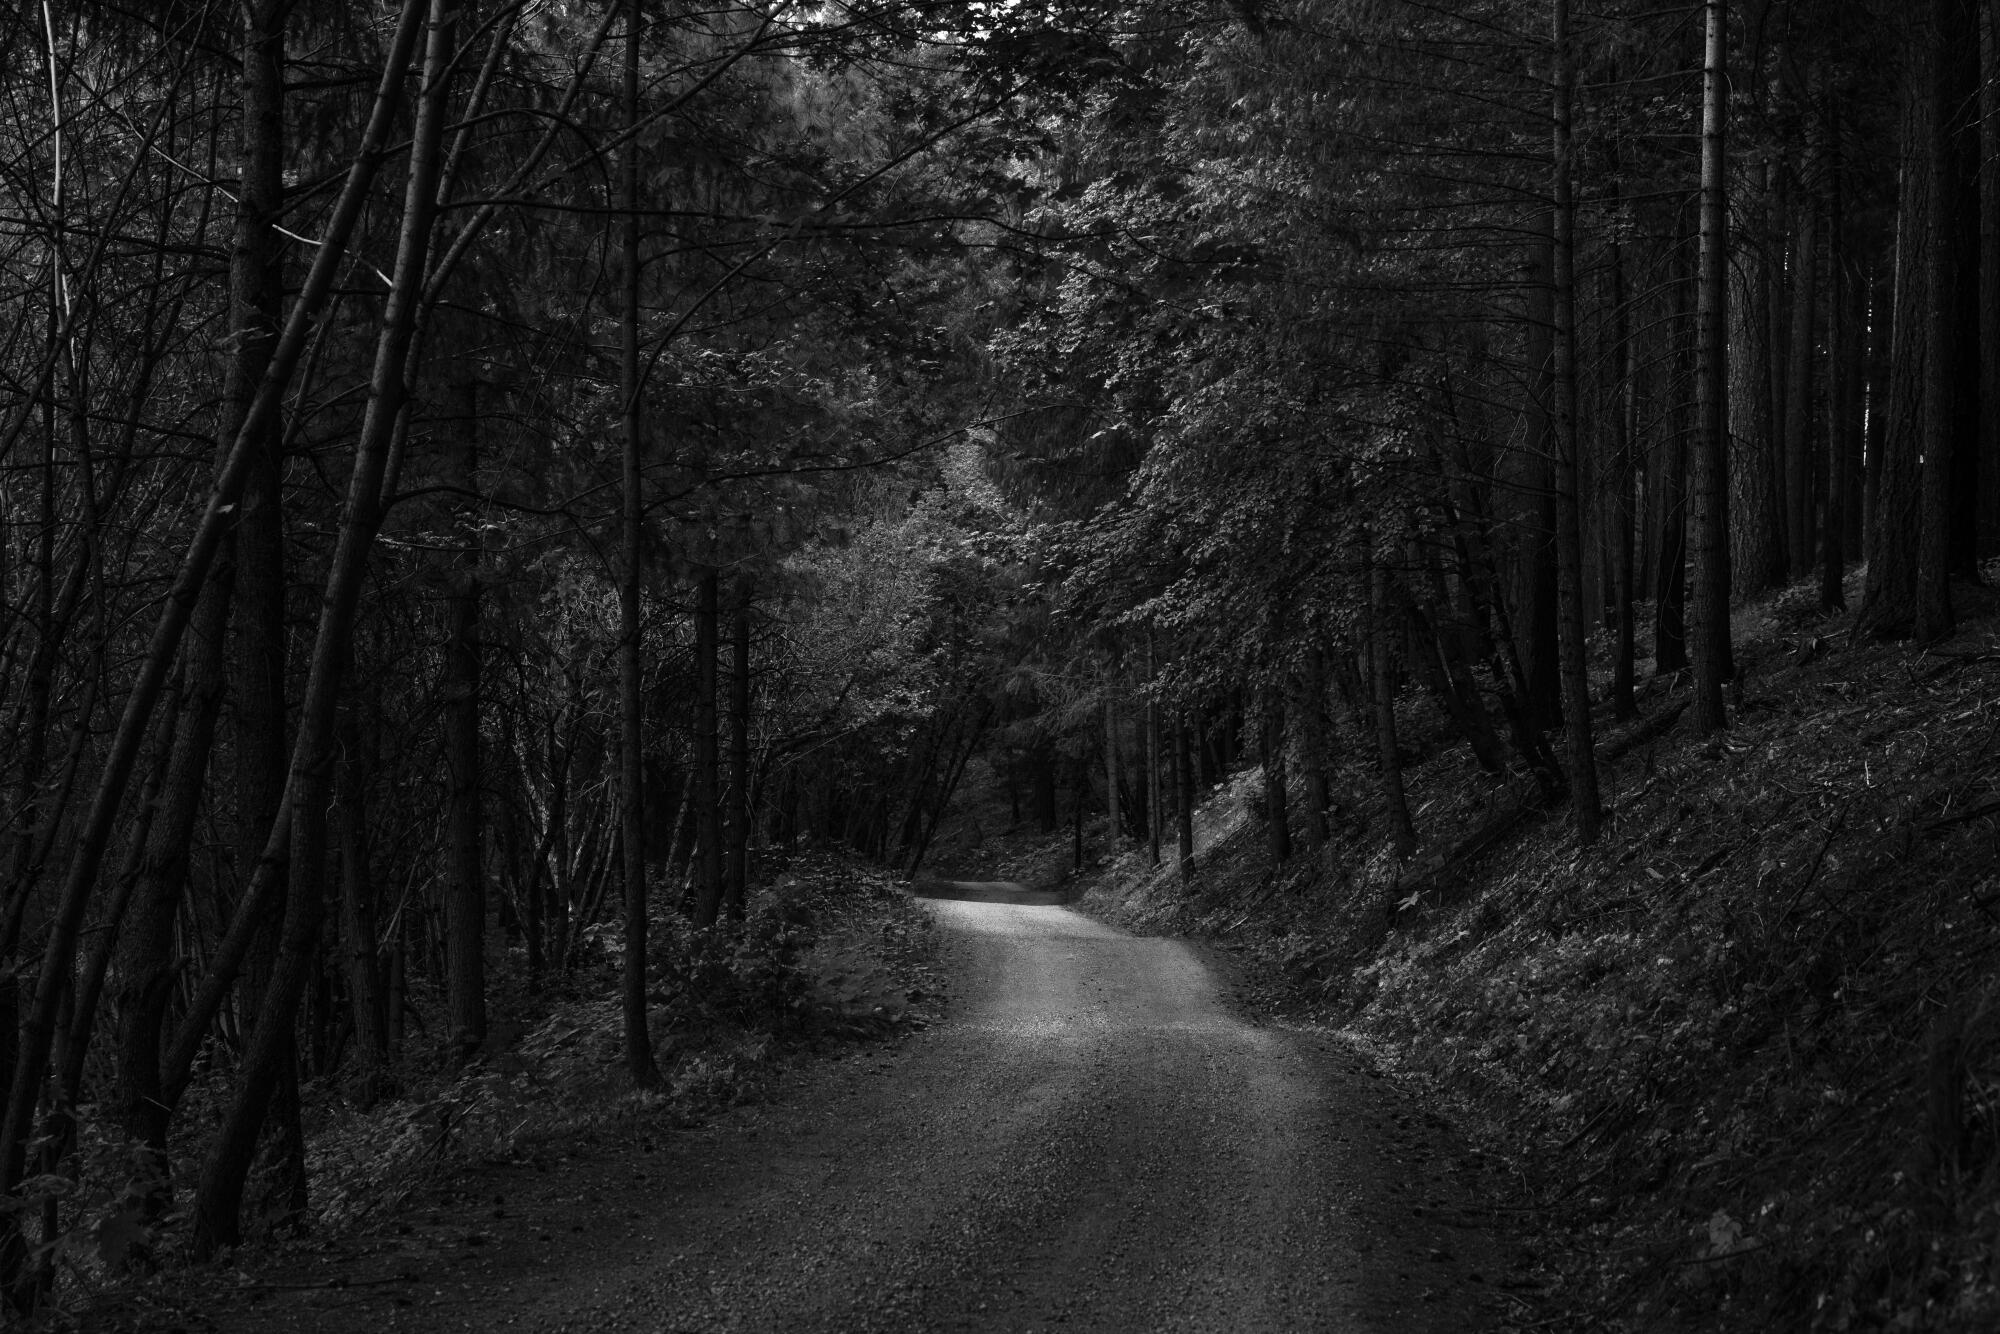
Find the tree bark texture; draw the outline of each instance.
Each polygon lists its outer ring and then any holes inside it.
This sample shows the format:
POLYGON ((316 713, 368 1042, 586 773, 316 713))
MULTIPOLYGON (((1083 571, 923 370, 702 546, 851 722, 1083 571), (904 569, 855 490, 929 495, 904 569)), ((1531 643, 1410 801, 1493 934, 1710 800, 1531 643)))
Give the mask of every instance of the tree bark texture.
MULTIPOLYGON (((1161 863, 1162 831, 1166 816, 1163 800, 1162 727, 1158 699, 1149 695, 1145 713, 1147 759, 1147 834, 1149 862, 1156 867, 1161 863)), ((1148 684, 1155 685, 1158 681, 1156 650, 1153 634, 1149 629, 1146 641, 1148 684)))
MULTIPOLYGON (((621 245, 623 264, 620 385, 621 401, 621 547, 619 601, 619 784, 621 877, 624 941, 620 994, 626 1072, 636 1086, 649 1087, 658 1080, 647 1015, 646 958, 649 920, 645 854, 646 814, 644 771, 643 623, 641 602, 644 504, 641 462, 645 416, 639 350, 641 307, 639 207, 640 151, 636 136, 619 151, 622 190, 621 245)), ((623 101, 627 132, 635 136, 639 125, 640 0, 628 0, 623 58, 623 101)), ((711 760, 713 748, 713 575, 704 586, 711 628, 707 660, 711 760)), ((709 883, 705 924, 713 923, 720 884, 709 883)), ((717 852, 711 835, 709 853, 717 852)))
POLYGON ((391 1046, 388 999, 378 942, 379 908, 370 852, 367 786, 369 765, 365 752, 366 743, 355 706, 350 705, 340 723, 340 753, 335 787, 334 834, 339 853, 341 893, 341 953, 353 1026, 362 1102, 367 1103, 386 1094, 391 1046))
POLYGON ((1865 323, 1864 295, 1846 257, 1850 238, 1845 217, 1845 173, 1841 160, 1842 147, 1837 138, 1830 151, 1828 194, 1829 276, 1826 382, 1831 388, 1823 471, 1825 480, 1819 522, 1819 606, 1828 613, 1846 610, 1844 579, 1848 556, 1846 515, 1861 444, 1864 366, 1862 339, 1865 323))
POLYGON ((754 589, 748 578, 738 578, 732 605, 732 638, 729 767, 725 883, 725 909, 730 919, 741 922, 745 913, 749 872, 749 846, 752 814, 750 796, 751 762, 750 729, 752 694, 751 638, 754 589))
POLYGON ((1766 250, 1777 242, 1764 222, 1770 214, 1776 167, 1766 161, 1745 165, 1726 232, 1725 329, 1726 394, 1731 407, 1724 419, 1731 588, 1738 596, 1756 594, 1782 583, 1785 567, 1777 413, 1773 379, 1773 266, 1766 250))
POLYGON ((240 1240, 240 1201, 254 1146, 291 1040, 295 1009, 314 961, 324 898, 326 819, 334 758, 333 729, 368 557, 381 521, 390 448, 409 403, 405 364, 417 317, 436 199, 439 150, 445 123, 457 11, 450 0, 433 0, 392 290, 383 312, 369 395, 334 557, 330 566, 288 778, 271 833, 253 878, 273 881, 290 870, 280 947, 228 1112, 202 1171, 195 1201, 195 1248, 203 1257, 240 1240))
POLYGON ((1957 218, 1954 214, 1946 46, 1960 37, 1946 28, 1955 0, 1918 0, 1909 25, 1902 137, 1904 160, 1898 218, 1894 338, 1888 411, 1872 520, 1868 573, 1855 628, 1863 637, 1935 639, 1950 631, 1952 617, 1948 592, 1950 507, 1948 492, 1958 419, 1955 408, 1960 309, 1954 293, 1957 218))
POLYGON ((454 497, 450 507, 460 548, 453 557, 446 611, 444 718, 447 783, 447 838, 446 899, 450 1041, 460 1058, 469 1057, 485 1042, 487 1028, 485 946, 487 898, 483 860, 484 834, 480 733, 482 711, 480 517, 477 496, 479 453, 479 390, 469 365, 455 366, 451 395, 452 422, 443 445, 454 497))
POLYGON ((1117 713, 1110 686, 1107 682, 1103 711, 1104 727, 1103 755, 1107 793, 1107 838, 1111 849, 1115 851, 1123 841, 1123 830, 1119 788, 1120 784, 1117 713))
POLYGON ((1978 276, 1978 421, 1977 456, 1981 464, 1978 484, 1977 553, 1981 558, 2000 552, 2000 0, 1982 0, 1978 17, 1980 63, 1977 112, 1978 276))
POLYGON ((1687 611, 1693 678, 1692 723, 1698 732, 1711 733, 1727 726, 1721 686, 1732 673, 1730 639, 1727 442, 1728 438, 1727 269, 1728 256, 1725 141, 1727 100, 1727 13, 1725 0, 1705 0, 1705 43, 1701 165, 1700 242, 1697 279, 1696 428, 1691 455, 1689 495, 1689 544, 1692 568, 1687 611))
POLYGON ((1192 876, 1194 851, 1195 768, 1190 724, 1183 717, 1173 729, 1176 755, 1177 866, 1181 880, 1186 881, 1192 876))
POLYGON ((1539 213, 1526 267, 1527 315, 1524 345, 1527 379, 1525 451, 1514 461, 1512 491, 1518 496, 1510 522, 1514 555, 1510 620, 1524 687, 1522 702, 1535 729, 1547 732, 1559 721, 1561 698, 1558 600, 1557 507, 1554 472, 1553 375, 1555 310, 1553 216, 1539 213))
POLYGON ((1625 271, 1627 260, 1624 246, 1612 245, 1610 258, 1616 370, 1612 408, 1614 435, 1607 541, 1611 551, 1615 638, 1611 697, 1615 718, 1625 721, 1639 716, 1635 695, 1636 646, 1635 607, 1635 545, 1638 539, 1635 489, 1640 421, 1640 385, 1625 271))
MULTIPOLYGON (((1654 580, 1654 675, 1669 676, 1689 669, 1686 622, 1688 477, 1693 429, 1684 394, 1669 393, 1665 429, 1656 440, 1648 473, 1654 494, 1658 540, 1654 580)), ((1673 281, 1674 306, 1668 358, 1674 379, 1694 380, 1696 339, 1688 333, 1694 322, 1691 296, 1697 283, 1677 264, 1673 281)))
POLYGON ((1578 478, 1582 443, 1578 427, 1577 345, 1575 272, 1576 232, 1572 152, 1572 71, 1568 0, 1553 0, 1552 45, 1555 55, 1554 89, 1552 307, 1553 312, 1552 387, 1560 669, 1567 764, 1572 810, 1580 843, 1590 844, 1599 836, 1601 813, 1587 673, 1583 587, 1583 552, 1578 478))
POLYGON ((1798 223, 1794 253, 1784 419, 1784 442, 1787 558, 1790 574, 1802 575, 1812 568, 1814 547, 1813 448, 1816 431, 1813 368, 1818 364, 1816 332, 1820 304, 1818 279, 1820 222, 1824 206, 1825 153, 1819 142, 1820 132, 1815 98, 1797 206, 1798 223))
POLYGON ((710 568, 698 578, 695 617, 695 661, 694 796, 698 860, 696 874, 693 919, 698 928, 712 926, 719 920, 723 894, 722 820, 720 814, 721 782, 718 725, 719 574, 710 568))

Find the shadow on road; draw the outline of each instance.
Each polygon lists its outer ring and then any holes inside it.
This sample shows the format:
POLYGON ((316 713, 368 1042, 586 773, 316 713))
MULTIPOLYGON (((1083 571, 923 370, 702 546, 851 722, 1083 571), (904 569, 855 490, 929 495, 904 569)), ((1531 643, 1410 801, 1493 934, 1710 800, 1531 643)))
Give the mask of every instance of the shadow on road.
POLYGON ((1032 889, 1012 881, 926 880, 917 881, 911 888, 918 897, 931 899, 1033 906, 1067 906, 1075 896, 1063 889, 1032 889))

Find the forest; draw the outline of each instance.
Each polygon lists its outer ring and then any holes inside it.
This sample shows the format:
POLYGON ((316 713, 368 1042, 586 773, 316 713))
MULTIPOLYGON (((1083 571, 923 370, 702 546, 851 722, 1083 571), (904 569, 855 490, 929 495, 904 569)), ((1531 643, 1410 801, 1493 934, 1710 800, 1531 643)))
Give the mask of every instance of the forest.
MULTIPOLYGON (((325 1212, 341 1118, 436 1115, 442 1079, 483 1071, 557 1009, 592 1016, 627 1088, 669 1083, 679 1028, 795 964, 779 886, 835 854, 905 881, 969 856, 950 806, 976 779, 1064 873, 1124 855, 1186 892, 1200 882, 1196 812, 1233 773, 1254 774, 1255 883, 1341 898, 1369 951, 1530 821, 1574 867, 1634 809, 1619 767, 1670 735, 1689 791, 1733 763, 1758 706, 1743 609, 1778 605, 1797 661, 1856 651, 1976 665, 2000 516, 2000 4, 1957 0, 502 0, 40 0, 0 16, 0 894, 0 1308, 28 1316, 124 1275, 206 1258, 325 1212), (1464 828, 1439 813, 1477 791, 1464 828)), ((1877 1019, 1913 1033, 1940 1170, 1986 1187, 1905 1230, 1990 1228, 1997 1149, 1991 936, 1916 964, 1909 1008, 1877 1019)), ((1961 912, 1982 932, 1996 810, 1983 740, 1924 829, 1950 827, 1961 912)), ((1773 823, 1819 874, 1863 828, 1852 804, 1773 823)), ((1811 954, 1814 996, 1871 947, 1856 928, 1753 948, 1811 954)), ((1948 728, 1928 695, 1909 705, 1954 746, 1988 721, 1976 690, 1948 728)))

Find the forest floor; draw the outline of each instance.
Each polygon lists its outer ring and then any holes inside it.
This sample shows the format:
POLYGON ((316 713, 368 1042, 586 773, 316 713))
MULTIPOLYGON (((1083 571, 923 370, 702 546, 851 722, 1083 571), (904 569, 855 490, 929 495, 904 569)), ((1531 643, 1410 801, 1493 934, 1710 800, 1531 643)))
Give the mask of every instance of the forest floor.
POLYGON ((946 860, 974 842, 1025 882, 1066 884, 1085 910, 1131 929, 1208 940, 1240 961, 1251 1002, 1276 1022, 1340 1034, 1482 1151, 1501 1190, 1492 1200, 1527 1243, 1546 1329, 1989 1330, 2000 1326, 2000 623, 1988 588, 1958 588, 1959 633, 1930 647, 1849 643, 1849 617, 1821 615, 1803 586, 1739 610, 1731 729, 1708 739, 1672 726, 1685 687, 1656 679, 1641 687, 1641 722, 1595 719, 1601 744, 1624 752, 1602 768, 1608 823, 1598 844, 1579 849, 1564 807, 1542 808, 1522 776, 1482 774, 1421 700, 1404 719, 1410 798, 1423 844, 1401 868, 1383 848, 1384 815, 1365 761, 1342 765, 1334 842, 1271 872, 1256 770, 1236 773, 1202 807, 1192 879, 1129 848, 1106 858, 1099 826, 1078 876, 1069 836, 954 837, 946 860))

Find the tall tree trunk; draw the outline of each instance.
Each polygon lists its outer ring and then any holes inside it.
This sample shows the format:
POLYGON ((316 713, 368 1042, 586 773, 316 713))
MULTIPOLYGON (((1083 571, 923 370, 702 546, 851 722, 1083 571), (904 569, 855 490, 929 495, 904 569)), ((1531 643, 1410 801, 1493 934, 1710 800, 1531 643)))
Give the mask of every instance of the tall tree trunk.
POLYGON ((1183 716, 1173 728, 1176 753, 1177 866, 1181 880, 1185 882, 1192 876, 1194 851, 1195 768, 1190 724, 1183 716))
MULTIPOLYGON (((1161 864, 1162 832, 1165 816, 1161 754, 1162 730, 1158 699, 1149 693, 1145 714, 1147 759, 1147 830, 1149 861, 1152 866, 1161 864)), ((1149 687, 1156 687, 1158 679, 1154 633, 1149 629, 1146 642, 1147 660, 1146 665, 1149 687)), ((1018 824, 1018 810, 1014 819, 1018 824)))
POLYGON ((1072 767, 1072 819, 1073 869, 1080 872, 1083 867, 1085 851, 1083 828, 1089 793, 1089 785, 1085 753, 1079 752, 1072 767))
POLYGON ((732 616, 732 638, 728 816, 725 905, 731 920, 741 921, 745 914, 748 879, 748 849, 751 827, 750 778, 751 642, 752 585, 747 577, 737 580, 732 616))
POLYGON ((1978 266, 1979 428, 1976 454, 1982 465, 1979 478, 1978 555, 2000 553, 2000 0, 1984 0, 1979 17, 1981 70, 1978 82, 1978 266))
POLYGON ((1899 201, 1893 377, 1867 579, 1855 629, 1866 638, 1891 638, 1914 634, 1926 641, 1948 632, 1952 620, 1948 592, 1948 484, 1953 448, 1953 373, 1956 367, 1952 215, 1949 182, 1951 159, 1945 99, 1946 43, 1957 38, 1942 25, 1953 0, 1918 0, 1910 23, 1902 134, 1905 164, 1899 201))
MULTIPOLYGON (((1791 294, 1787 261, 1796 258, 1797 210, 1789 161, 1794 156, 1796 134, 1776 135, 1762 150, 1755 175, 1762 207, 1748 210, 1750 225, 1737 234, 1754 231, 1759 238, 1748 266, 1739 252, 1737 268, 1750 270, 1746 303, 1762 316, 1761 378, 1753 391, 1732 389, 1732 401, 1741 409, 1732 418, 1738 438, 1745 432, 1745 416, 1768 420, 1768 431, 1760 438, 1769 532, 1757 535, 1765 544, 1762 555, 1768 566, 1767 587, 1781 587, 1788 573, 1788 506, 1786 457, 1791 294)), ((1773 32, 1766 13, 1752 15, 1743 70, 1762 85, 1756 115, 1767 117, 1788 112, 1795 105, 1792 45, 1784 32, 1773 32), (1767 40, 1769 75, 1765 76, 1767 40)), ((1741 469, 1732 462, 1732 481, 1749 466, 1748 450, 1743 452, 1741 469)), ((1732 572, 1741 581, 1740 562, 1732 572)), ((1741 524, 1731 531, 1741 537, 1741 524)))
POLYGON ((1053 753, 1046 742, 1037 742, 1029 749, 1028 757, 1031 797, 1038 829, 1044 834, 1056 832, 1059 821, 1057 798, 1055 763, 1053 753))
POLYGON ((408 1012, 408 947, 409 925, 407 916, 399 913, 394 920, 395 926, 386 973, 388 1043, 392 1057, 401 1053, 404 1045, 408 1012))
POLYGON ((1583 552, 1580 520, 1575 268, 1575 210, 1572 173, 1572 61, 1569 31, 1569 0, 1552 0, 1552 45, 1555 55, 1553 174, 1553 396, 1561 678, 1569 786, 1579 841, 1587 845, 1598 838, 1601 816, 1589 695, 1582 582, 1583 552))
POLYGON ((1533 728, 1546 732, 1558 723, 1561 705, 1556 492, 1554 473, 1554 291, 1554 218, 1538 212, 1527 268, 1528 312, 1524 344, 1527 366, 1526 450, 1516 464, 1518 511, 1512 518, 1516 556, 1510 619, 1524 687, 1521 700, 1533 728))
POLYGON ((1260 742, 1268 851, 1275 871, 1290 859, 1292 849, 1288 809, 1285 712, 1282 694, 1276 687, 1265 689, 1260 742))
MULTIPOLYGON (((641 458, 645 420, 639 349, 641 320, 639 86, 640 0, 628 0, 623 58, 623 104, 628 140, 619 150, 622 190, 621 244, 623 265, 620 392, 622 405, 621 458, 620 678, 619 781, 621 878, 624 935, 621 980, 622 1030, 627 1074, 636 1086, 648 1088, 659 1081, 647 1016, 646 957, 649 919, 645 853, 646 814, 644 768, 643 626, 641 600, 643 573, 643 485, 641 458)), ((713 656, 710 652, 711 708, 713 656)))
POLYGON ((480 740, 481 715, 480 552, 478 500, 479 394, 470 364, 458 362, 451 391, 454 422, 444 446, 458 542, 446 612, 444 749, 448 782, 446 904, 450 1043, 461 1060, 475 1053, 486 1039, 487 1021, 484 959, 486 907, 480 740))
POLYGON ((1725 286, 1726 390, 1731 406, 1723 439, 1727 488, 1729 555, 1733 593, 1754 595, 1782 583, 1785 564, 1778 430, 1778 404, 1774 396, 1773 269, 1780 267, 1767 256, 1767 248, 1783 246, 1781 237, 1773 234, 1776 165, 1767 159, 1743 167, 1745 189, 1735 201, 1735 216, 1745 224, 1740 229, 1730 220, 1725 286))
POLYGON ((1871 574, 1878 558, 1875 547, 1880 521, 1880 505, 1895 369, 1893 358, 1898 334, 1900 276, 1907 248, 1901 240, 1902 224, 1897 222, 1894 261, 1886 276, 1881 264, 1870 261, 1865 280, 1867 318, 1865 323, 1866 419, 1863 436, 1864 457, 1858 486, 1860 515, 1857 552, 1871 574))
POLYGON ((1364 533, 1362 539, 1369 587, 1366 626, 1378 770, 1389 826, 1392 846, 1398 859, 1406 859, 1415 852, 1417 841, 1405 794, 1398 734, 1394 708, 1395 684, 1393 676, 1389 614, 1388 572, 1373 552, 1371 539, 1364 533))
POLYGON ((364 1106, 372 1103, 389 1092, 388 1072, 391 1049, 388 1003, 378 949, 378 904, 370 857, 367 794, 368 765, 364 755, 364 739, 355 708, 348 708, 340 722, 341 750, 336 777, 334 815, 341 870, 341 930, 342 952, 360 1075, 357 1083, 364 1106))
MULTIPOLYGON (((519 882, 524 903, 524 933, 530 987, 539 986, 549 966, 547 847, 546 834, 530 843, 531 826, 523 820, 507 819, 504 826, 505 837, 511 845, 526 850, 527 860, 522 866, 519 882)), ((506 753, 518 759, 520 752, 509 735, 506 753)), ((516 781, 524 789, 528 780, 523 776, 516 781)), ((506 719, 505 726, 511 734, 513 721, 506 719)))
POLYGON ((1637 443, 1640 417, 1639 379, 1625 273, 1625 247, 1613 244, 1610 257, 1616 369, 1612 408, 1614 424, 1614 457, 1611 475, 1612 493, 1607 537, 1611 547, 1615 623, 1614 668, 1611 697, 1615 719, 1626 720, 1638 715, 1635 693, 1636 628, 1634 624, 1636 519, 1635 496, 1637 443))
POLYGON ((1697 282, 1697 424, 1690 470, 1689 543, 1693 569, 1687 611, 1693 674, 1692 723, 1698 732, 1711 733, 1727 726, 1721 686, 1731 674, 1726 442, 1728 438, 1726 273, 1728 257, 1725 138, 1727 103, 1727 0, 1705 0, 1704 94, 1702 126, 1699 271, 1697 282))
POLYGON ((296 1004, 314 964, 324 898, 326 823, 334 758, 334 724, 370 549, 380 525, 391 445, 406 422, 409 389, 406 363, 416 323, 436 203, 440 143, 444 129, 457 15, 452 0, 433 0, 395 271, 377 342, 369 399, 356 449, 348 499, 327 581, 289 773, 274 825, 246 896, 254 902, 266 885, 290 871, 280 948, 245 1057, 234 1098, 202 1171, 195 1201, 195 1249, 201 1257, 240 1241, 240 1201, 254 1146, 291 1042, 296 1004))
POLYGON ((693 918, 696 927, 712 927, 719 919, 723 894, 722 822, 720 816, 720 767, 718 733, 719 576, 712 567, 704 571, 698 580, 695 619, 695 733, 694 737, 695 799, 698 858, 693 918))
POLYGON ((1115 852, 1122 842, 1123 834, 1119 787, 1120 782, 1116 707, 1111 695, 1111 686, 1107 683, 1103 712, 1104 724, 1104 757, 1107 792, 1106 800, 1108 823, 1107 839, 1110 851, 1115 852))
MULTIPOLYGON (((1812 450, 1815 400, 1812 395, 1816 345, 1814 334, 1818 312, 1819 224, 1823 206, 1825 159, 1815 96, 1807 133, 1808 145, 1803 164, 1804 179, 1799 195, 1786 390, 1784 459, 1786 470, 1786 528, 1789 570, 1796 576, 1812 568, 1815 508, 1812 497, 1812 450)), ((1817 91, 1817 75, 1811 81, 1817 91)))
POLYGON ((162 1077, 161 1042, 167 1017, 167 1002, 177 974, 174 945, 175 925, 188 882, 191 847, 226 685, 225 627, 234 579, 234 556, 226 553, 201 597, 193 624, 172 756, 140 869, 140 880, 120 939, 114 991, 118 1020, 112 1102, 116 1122, 127 1136, 151 1149, 157 1167, 165 1168, 171 1110, 162 1077))
POLYGON ((552 723, 549 738, 547 824, 544 840, 547 845, 552 901, 549 954, 552 965, 559 974, 568 970, 575 900, 573 877, 573 852, 570 825, 570 772, 573 747, 561 743, 555 735, 556 729, 552 723))
MULTIPOLYGON (((1846 221, 1846 175, 1842 143, 1836 138, 1829 155, 1831 177, 1828 190, 1829 274, 1827 383, 1831 387, 1825 460, 1825 488, 1819 528, 1820 608, 1829 613, 1845 610, 1846 523, 1847 497, 1853 483, 1852 465, 1858 461, 1862 420, 1862 380, 1865 373, 1860 336, 1866 325, 1861 288, 1848 262, 1850 238, 1846 221)), ((1830 132, 1838 136, 1837 124, 1829 116, 1830 132)))
MULTIPOLYGON (((1691 430, 1685 394, 1669 390, 1665 429, 1653 452, 1655 463, 1648 468, 1656 493, 1658 549, 1654 586, 1654 675, 1669 676, 1689 668, 1686 622, 1687 568, 1687 499, 1691 430)), ((1675 300, 1668 356, 1670 385, 1685 372, 1692 378, 1694 358, 1690 355, 1697 339, 1689 335, 1694 313, 1688 299, 1696 284, 1677 264, 1672 284, 1675 300)))
MULTIPOLYGON (((234 650, 231 674, 235 722, 236 850, 240 879, 247 881, 275 819, 287 769, 285 595, 287 581, 282 493, 284 439, 274 419, 252 444, 254 458, 245 479, 237 533, 237 582, 232 613, 234 650)), ((255 346, 254 356, 233 359, 225 389, 232 426, 245 417, 282 326, 283 268, 276 223, 284 209, 284 16, 290 5, 283 0, 259 0, 246 6, 242 65, 244 160, 232 281, 237 336, 255 346)), ((296 1050, 284 1052, 273 1119, 280 1170, 276 1185, 291 1212, 303 1209, 305 1188, 304 1142, 297 1088, 296 1050)), ((246 1016, 255 1013, 278 947, 276 920, 268 920, 252 953, 239 1005, 246 1016)))
MULTIPOLYGON (((51 705, 61 644, 61 631, 56 622, 57 434, 55 393, 51 384, 44 398, 40 456, 33 466, 38 480, 34 539, 32 543, 30 613, 36 644, 27 666, 21 722, 14 736, 18 748, 17 827, 6 887, 0 894, 5 906, 5 925, 0 930, 0 956, 12 956, 39 877, 37 859, 45 828, 55 821, 43 790, 48 756, 51 705)), ((47 335, 52 357, 61 332, 55 285, 61 279, 51 268, 47 335)))
POLYGON ((2000 461, 1981 458, 1981 381, 1985 350, 1980 346, 1981 174, 1979 0, 1942 0, 1939 21, 1942 37, 1940 101, 1945 117, 1940 199, 1946 238, 1942 259, 1945 265, 1947 386, 1943 415, 1943 475, 1930 491, 1930 505, 1943 526, 1943 543, 1936 555, 1943 569, 1934 581, 1938 596, 1929 610, 1928 638, 1943 637, 1956 626, 1947 595, 1949 578, 1980 579, 1979 502, 1981 489, 2000 461))

